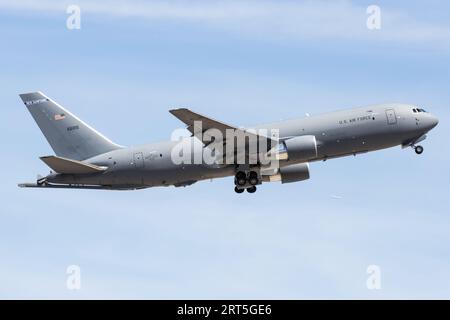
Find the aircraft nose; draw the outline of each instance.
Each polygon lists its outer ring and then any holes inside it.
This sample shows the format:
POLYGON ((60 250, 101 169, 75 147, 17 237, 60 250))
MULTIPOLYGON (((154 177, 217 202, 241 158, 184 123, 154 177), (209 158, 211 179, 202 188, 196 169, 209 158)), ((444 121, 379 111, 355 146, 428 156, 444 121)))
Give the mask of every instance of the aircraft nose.
POLYGON ((438 125, 439 121, 439 119, 435 116, 432 115, 431 118, 431 122, 432 128, 436 127, 438 125))
POLYGON ((432 128, 436 127, 439 122, 439 120, 436 116, 432 115, 429 115, 429 116, 427 120, 427 127, 429 127, 429 130, 434 129, 432 128))

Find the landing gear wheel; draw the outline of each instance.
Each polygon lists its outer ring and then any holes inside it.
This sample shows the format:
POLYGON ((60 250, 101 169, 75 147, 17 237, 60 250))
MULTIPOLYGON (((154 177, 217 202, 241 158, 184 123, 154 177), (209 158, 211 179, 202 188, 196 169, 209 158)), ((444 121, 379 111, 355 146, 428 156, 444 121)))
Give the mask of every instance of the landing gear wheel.
POLYGON ((257 189, 256 186, 251 186, 253 187, 250 187, 246 189, 248 193, 252 193, 256 192, 257 189))
POLYGON ((236 173, 235 178, 235 184, 239 186, 244 186, 246 183, 246 176, 245 172, 240 171, 236 173))
POLYGON ((254 186, 254 185, 258 184, 258 174, 256 172, 252 171, 249 174, 249 176, 248 180, 250 184, 254 186))
POLYGON ((419 155, 423 153, 424 149, 422 146, 416 146, 414 149, 417 155, 418 153, 419 155))
POLYGON ((245 189, 241 189, 237 187, 235 187, 234 191, 239 194, 244 192, 245 189))

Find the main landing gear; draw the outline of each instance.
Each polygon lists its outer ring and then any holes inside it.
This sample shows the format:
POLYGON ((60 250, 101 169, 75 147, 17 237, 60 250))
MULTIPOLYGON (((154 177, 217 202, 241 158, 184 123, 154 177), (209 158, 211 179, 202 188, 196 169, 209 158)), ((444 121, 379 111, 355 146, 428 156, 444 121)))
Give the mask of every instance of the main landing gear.
POLYGON ((416 153, 417 154, 419 155, 423 153, 424 149, 423 147, 419 145, 420 146, 414 146, 414 149, 416 153))
POLYGON ((254 186, 246 188, 238 188, 237 186, 234 188, 235 192, 239 194, 244 192, 246 189, 248 193, 252 193, 256 192, 257 189, 256 186, 254 186))
POLYGON ((235 178, 235 184, 238 186, 244 186, 247 182, 247 176, 245 172, 241 171, 240 171, 236 173, 235 178))
POLYGON ((238 188, 237 186, 234 188, 235 192, 239 194, 244 192, 246 190, 243 188, 238 188))
POLYGON ((246 172, 242 171, 238 171, 235 176, 235 185, 236 185, 235 189, 234 189, 236 193, 243 193, 245 189, 249 193, 253 193, 257 190, 256 186, 259 182, 259 178, 257 172, 253 171, 248 172, 248 175, 246 172))

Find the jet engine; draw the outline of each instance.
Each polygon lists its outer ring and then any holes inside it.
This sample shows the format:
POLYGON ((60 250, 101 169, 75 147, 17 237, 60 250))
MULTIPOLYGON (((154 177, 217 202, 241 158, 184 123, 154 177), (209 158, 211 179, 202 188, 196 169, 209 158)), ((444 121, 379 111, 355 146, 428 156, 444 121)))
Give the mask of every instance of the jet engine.
POLYGON ((307 135, 303 136, 299 136, 288 139, 280 143, 278 151, 278 160, 289 160, 293 162, 305 162, 317 157, 317 144, 315 136, 311 135, 307 135))
MULTIPOLYGON (((281 183, 289 183, 301 181, 306 180, 310 178, 309 171, 309 163, 299 163, 301 164, 296 164, 284 167, 277 170, 277 173, 266 175, 268 174, 262 176, 264 181, 268 182, 272 182, 281 181, 281 183)), ((264 174, 263 170, 261 173, 264 174)))

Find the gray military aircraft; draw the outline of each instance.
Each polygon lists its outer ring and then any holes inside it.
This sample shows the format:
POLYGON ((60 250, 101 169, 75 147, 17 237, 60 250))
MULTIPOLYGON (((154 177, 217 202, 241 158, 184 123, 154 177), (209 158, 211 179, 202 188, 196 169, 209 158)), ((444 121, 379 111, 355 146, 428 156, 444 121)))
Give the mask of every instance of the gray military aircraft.
POLYGON ((235 191, 240 194, 245 190, 250 193, 256 192, 256 186, 266 182, 279 181, 289 183, 309 179, 309 162, 359 154, 396 146, 412 147, 418 155, 423 152, 423 147, 417 144, 426 138, 426 134, 438 124, 438 118, 419 107, 413 105, 392 103, 350 109, 257 126, 245 129, 231 126, 196 113, 185 108, 170 110, 173 115, 186 124, 193 136, 175 141, 162 142, 132 147, 124 147, 114 143, 42 93, 35 92, 20 94, 21 98, 56 154, 39 158, 53 170, 46 177, 39 177, 35 183, 19 183, 19 187, 130 190, 159 186, 187 186, 202 180, 234 176, 235 191), (200 161, 180 161, 176 158, 186 150, 190 151, 189 158, 200 156, 200 161), (265 142, 269 144, 258 144, 256 149, 250 147, 250 140, 256 136, 258 143, 265 142), (202 157, 208 149, 213 161, 206 161, 202 157), (245 135, 244 144, 234 143, 239 135, 245 135), (228 135, 228 131, 233 131, 237 137, 228 135), (270 161, 262 162, 264 154, 270 161), (237 158, 246 160, 237 162, 237 158), (207 134, 213 130, 215 134, 207 134))

